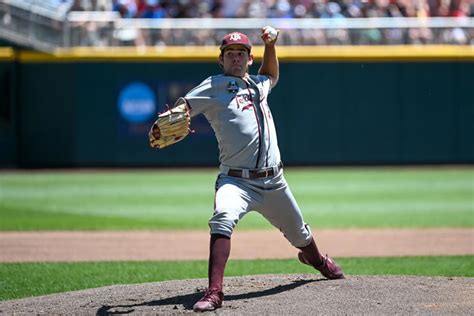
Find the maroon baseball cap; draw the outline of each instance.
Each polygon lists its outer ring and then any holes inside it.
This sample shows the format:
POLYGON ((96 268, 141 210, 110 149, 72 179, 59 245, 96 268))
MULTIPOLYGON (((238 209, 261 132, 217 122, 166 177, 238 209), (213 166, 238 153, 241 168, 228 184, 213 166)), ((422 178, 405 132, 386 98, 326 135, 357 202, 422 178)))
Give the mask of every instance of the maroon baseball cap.
POLYGON ((252 49, 251 43, 247 36, 245 34, 238 32, 233 32, 224 36, 221 43, 220 50, 222 51, 227 47, 231 45, 241 45, 246 47, 249 51, 250 53, 251 47, 252 49))

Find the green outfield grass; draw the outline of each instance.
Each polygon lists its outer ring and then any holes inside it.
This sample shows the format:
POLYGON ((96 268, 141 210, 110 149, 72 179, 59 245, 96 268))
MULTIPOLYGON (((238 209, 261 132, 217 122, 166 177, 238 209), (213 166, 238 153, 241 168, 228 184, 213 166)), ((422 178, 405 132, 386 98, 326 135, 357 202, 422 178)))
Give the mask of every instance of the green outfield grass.
MULTIPOLYGON (((208 230, 207 221, 212 212, 216 169, 193 169, 171 170, 152 169, 138 171, 0 172, 0 230, 89 230, 108 229, 112 230, 145 229, 197 229, 208 230)), ((322 169, 314 168, 286 168, 285 175, 308 223, 316 228, 411 227, 474 227, 474 168, 461 168, 335 168, 322 169)), ((239 225, 240 229, 253 229, 270 228, 269 224, 255 212, 245 217, 239 225)))
MULTIPOLYGON (((38 263, 0 264, 0 300, 4 300, 91 288, 117 284, 128 284, 197 278, 207 278, 207 261, 190 261, 188 262, 109 262, 87 263, 38 263)), ((406 257, 384 258, 346 258, 338 260, 347 275, 402 275, 435 276, 455 276, 474 277, 474 256, 456 256, 454 257, 406 257)), ((228 264, 226 271, 226 276, 236 276, 262 274, 301 273, 314 273, 313 269, 294 260, 231 260, 228 264)), ((207 281, 203 279, 203 286, 207 286, 207 281)), ((318 273, 314 277, 321 277, 318 273)))
MULTIPOLYGON (((170 170, 152 169, 154 170, 30 172, 0 172, 0 230, 68 230, 197 229, 208 230, 207 221, 212 212, 216 169, 192 169, 170 170)), ((285 174, 309 224, 315 228, 363 228, 474 227, 474 168, 287 168, 285 174)), ((204 261, 187 262, 108 262, 86 263, 0 263, 0 300, 10 299, 110 285, 194 278, 206 278, 208 264, 204 261)), ((454 256, 449 257, 355 258, 338 259, 348 275, 389 274, 393 275, 474 276, 474 256, 454 256)), ((265 260, 247 261, 233 260, 228 263, 227 276, 278 273, 312 273, 311 269, 293 260, 265 260)), ((266 229, 271 227, 260 215, 253 213, 244 218, 238 229, 266 229)))

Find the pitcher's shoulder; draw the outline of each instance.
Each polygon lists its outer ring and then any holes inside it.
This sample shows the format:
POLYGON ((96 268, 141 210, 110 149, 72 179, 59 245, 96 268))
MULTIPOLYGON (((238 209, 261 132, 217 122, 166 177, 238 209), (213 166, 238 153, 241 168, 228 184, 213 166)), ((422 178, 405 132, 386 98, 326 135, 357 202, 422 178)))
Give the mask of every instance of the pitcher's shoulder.
POLYGON ((247 87, 245 82, 242 78, 238 77, 221 74, 221 75, 212 76, 211 79, 211 85, 216 89, 220 91, 234 93, 242 89, 246 89, 247 87))

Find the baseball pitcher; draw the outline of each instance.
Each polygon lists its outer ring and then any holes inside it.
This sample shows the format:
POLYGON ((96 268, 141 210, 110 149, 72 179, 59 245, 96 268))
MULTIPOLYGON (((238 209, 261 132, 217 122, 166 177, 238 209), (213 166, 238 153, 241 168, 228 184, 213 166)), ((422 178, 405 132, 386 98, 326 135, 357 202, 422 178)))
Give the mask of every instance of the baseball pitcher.
POLYGON ((249 67, 253 64, 252 46, 247 36, 239 32, 228 33, 222 40, 218 61, 223 73, 209 77, 182 97, 177 100, 173 109, 161 114, 149 131, 150 146, 157 148, 163 148, 183 139, 188 133, 191 118, 201 113, 207 118, 215 133, 219 148, 220 171, 216 181, 215 202, 214 212, 209 221, 210 233, 209 278, 209 286, 203 297, 194 306, 194 311, 209 311, 222 307, 224 269, 230 253, 231 239, 233 231, 238 222, 244 215, 253 210, 258 211, 274 226, 281 231, 286 239, 295 247, 299 249, 298 258, 302 263, 312 266, 328 279, 344 279, 343 271, 329 256, 321 254, 284 177, 283 170, 274 122, 268 102, 268 96, 279 80, 279 65, 275 46, 280 32, 271 27, 264 27, 260 34, 265 47, 262 63, 257 75, 249 75, 249 67))

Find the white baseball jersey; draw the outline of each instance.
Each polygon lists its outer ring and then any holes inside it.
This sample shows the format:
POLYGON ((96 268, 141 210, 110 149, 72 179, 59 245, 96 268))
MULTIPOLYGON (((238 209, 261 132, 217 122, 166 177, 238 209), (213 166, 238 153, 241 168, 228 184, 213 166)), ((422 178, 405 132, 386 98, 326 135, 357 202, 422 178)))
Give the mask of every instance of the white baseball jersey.
POLYGON ((190 91, 185 97, 191 109, 191 117, 202 113, 210 123, 216 135, 220 152, 219 159, 222 165, 233 168, 256 169, 278 165, 280 161, 280 153, 278 148, 276 131, 270 109, 267 102, 267 97, 270 91, 270 77, 260 75, 243 79, 237 77, 222 75, 216 75, 208 78, 195 88, 190 91))
POLYGON ((212 234, 220 234, 230 237, 239 220, 250 211, 256 210, 283 233, 286 238, 296 247, 305 246, 311 242, 311 233, 289 188, 280 168, 280 155, 274 123, 266 98, 270 92, 270 77, 260 75, 243 78, 231 76, 217 75, 208 78, 187 94, 184 98, 191 109, 191 117, 201 113, 206 117, 214 131, 218 142, 220 153, 221 171, 216 182, 215 209, 209 224, 212 234), (248 172, 252 170, 269 169, 274 170, 273 175, 256 178, 236 177, 227 172, 231 169, 244 169, 248 172))

